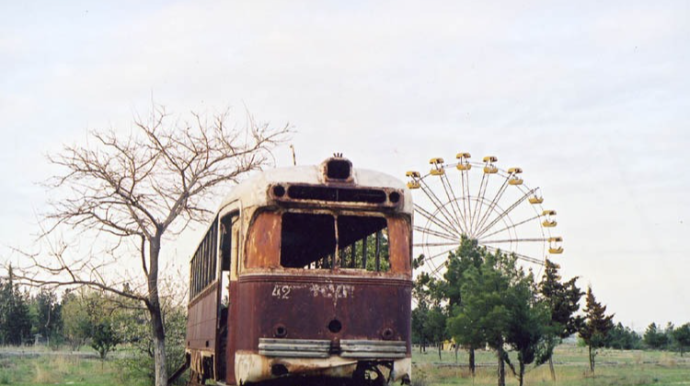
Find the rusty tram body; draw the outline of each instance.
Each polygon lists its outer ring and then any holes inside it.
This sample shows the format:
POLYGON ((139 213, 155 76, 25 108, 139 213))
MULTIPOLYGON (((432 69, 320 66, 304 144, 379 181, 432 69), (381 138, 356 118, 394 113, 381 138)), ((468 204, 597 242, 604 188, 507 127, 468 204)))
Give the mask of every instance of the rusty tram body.
POLYGON ((265 171, 234 188, 224 201, 191 260, 186 352, 191 384, 204 384, 210 379, 219 384, 236 385, 261 384, 322 384, 383 385, 394 382, 409 383, 411 374, 411 243, 412 199, 403 182, 385 174, 353 168, 350 160, 334 156, 319 166, 297 167, 265 171))

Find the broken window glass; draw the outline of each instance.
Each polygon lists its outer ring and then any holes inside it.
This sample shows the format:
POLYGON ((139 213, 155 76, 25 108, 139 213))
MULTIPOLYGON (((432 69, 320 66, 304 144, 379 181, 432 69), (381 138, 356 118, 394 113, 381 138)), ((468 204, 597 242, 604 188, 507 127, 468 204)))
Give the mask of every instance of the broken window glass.
POLYGON ((335 216, 323 214, 286 213, 282 215, 281 248, 281 265, 288 268, 327 269, 335 266, 337 248, 338 264, 341 269, 364 269, 370 271, 388 271, 390 267, 387 225, 387 219, 379 217, 351 216, 335 216), (336 223, 339 236, 336 238, 336 223))
POLYGON ((333 254, 336 245, 335 234, 335 224, 333 215, 321 214, 285 213, 282 217, 281 244, 281 266, 291 268, 300 268, 315 264, 319 268, 333 267, 333 254))
POLYGON ((350 268, 365 269, 368 271, 388 271, 390 267, 389 258, 387 223, 386 218, 374 217, 349 216, 338 216, 339 246, 339 252, 341 268, 350 268))

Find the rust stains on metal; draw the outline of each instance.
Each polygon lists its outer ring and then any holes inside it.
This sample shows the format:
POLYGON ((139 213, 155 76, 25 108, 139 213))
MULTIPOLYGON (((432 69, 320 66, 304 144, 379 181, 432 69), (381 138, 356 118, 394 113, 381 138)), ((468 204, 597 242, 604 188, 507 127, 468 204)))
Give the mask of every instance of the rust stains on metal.
POLYGON ((191 349, 209 351, 213 352, 215 350, 216 340, 217 312, 217 296, 218 282, 216 281, 195 298, 188 308, 187 333, 187 337, 186 348, 191 349))
POLYGON ((402 274, 408 277, 411 277, 411 257, 410 253, 411 237, 411 232, 409 222, 400 217, 394 217, 388 219, 389 235, 391 241, 390 246, 391 270, 393 273, 402 274))
POLYGON ((245 258, 245 267, 249 269, 254 268, 270 269, 275 268, 279 265, 278 258, 278 253, 280 249, 281 237, 280 227, 281 223, 281 217, 279 213, 273 212, 264 212, 257 215, 249 231, 246 248, 245 258))

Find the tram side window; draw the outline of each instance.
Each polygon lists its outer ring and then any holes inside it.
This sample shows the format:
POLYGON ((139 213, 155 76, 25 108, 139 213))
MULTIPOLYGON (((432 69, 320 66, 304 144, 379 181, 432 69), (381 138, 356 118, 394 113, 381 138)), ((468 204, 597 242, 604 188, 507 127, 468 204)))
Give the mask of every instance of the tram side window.
POLYGON ((217 272, 217 246, 218 222, 215 220, 197 249, 192 259, 190 267, 190 301, 212 283, 216 280, 217 272))
POLYGON ((385 272, 390 269, 387 224, 386 219, 378 217, 346 216, 338 216, 339 248, 339 253, 341 264, 341 268, 350 268, 365 269, 368 271, 378 271, 385 272))
POLYGON ((281 244, 281 266, 291 268, 300 268, 310 266, 317 268, 327 268, 333 266, 334 255, 336 243, 335 236, 335 222, 333 216, 321 214, 285 213, 282 217, 281 244))
POLYGON ((221 269, 223 271, 229 271, 231 264, 232 238, 232 226, 233 222, 237 219, 236 215, 224 217, 221 221, 221 269))

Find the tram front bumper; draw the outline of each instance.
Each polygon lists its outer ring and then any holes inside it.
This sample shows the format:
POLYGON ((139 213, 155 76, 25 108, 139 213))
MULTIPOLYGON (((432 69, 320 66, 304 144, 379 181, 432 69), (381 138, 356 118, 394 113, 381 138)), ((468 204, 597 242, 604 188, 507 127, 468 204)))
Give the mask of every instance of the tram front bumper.
POLYGON ((388 376, 391 383, 411 379, 411 359, 406 352, 406 343, 399 341, 382 341, 354 340, 341 342, 341 351, 337 354, 331 354, 330 341, 314 340, 267 339, 260 339, 259 353, 237 351, 235 359, 235 369, 236 379, 241 382, 256 382, 288 376, 302 376, 348 378, 352 377, 356 370, 359 362, 387 364, 392 367, 388 376))

